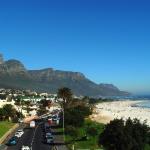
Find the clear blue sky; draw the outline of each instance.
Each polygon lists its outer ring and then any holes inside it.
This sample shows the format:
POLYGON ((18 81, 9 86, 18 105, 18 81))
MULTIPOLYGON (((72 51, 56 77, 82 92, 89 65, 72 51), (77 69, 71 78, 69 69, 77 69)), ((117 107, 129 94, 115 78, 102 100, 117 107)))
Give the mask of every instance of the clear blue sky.
POLYGON ((48 67, 64 70, 78 71, 83 73, 93 81, 100 83, 102 82, 107 83, 112 83, 116 85, 121 89, 136 93, 138 92, 142 93, 150 93, 150 2, 145 0, 4 0, 0 2, 0 52, 3 53, 6 59, 14 58, 22 61, 28 69, 38 69, 48 67))

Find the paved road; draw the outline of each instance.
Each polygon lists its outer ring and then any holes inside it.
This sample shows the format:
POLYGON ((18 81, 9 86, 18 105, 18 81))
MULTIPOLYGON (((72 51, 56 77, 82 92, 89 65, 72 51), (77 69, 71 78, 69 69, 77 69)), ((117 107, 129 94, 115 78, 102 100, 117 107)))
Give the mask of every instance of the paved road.
POLYGON ((43 138, 42 133, 43 135, 41 125, 38 125, 37 129, 33 129, 27 128, 24 130, 24 134, 23 135, 19 140, 16 146, 10 146, 6 149, 9 150, 20 150, 22 146, 23 145, 28 146, 30 147, 32 143, 32 150, 51 150, 51 146, 46 144, 43 144, 43 138))
POLYGON ((35 135, 32 142, 33 142, 32 145, 32 150, 51 150, 52 148, 52 146, 48 144, 43 144, 43 132, 40 124, 37 128, 37 132, 36 130, 35 135))
MULTIPOLYGON (((27 146, 32 147, 32 150, 52 150, 54 145, 44 144, 43 142, 44 138, 43 134, 44 134, 42 130, 43 130, 42 127, 42 123, 39 123, 35 129, 27 128, 24 129, 24 133, 22 137, 19 140, 16 146, 10 146, 6 149, 9 150, 20 150, 22 146, 23 145, 27 146)), ((58 150, 67 150, 66 146, 65 146, 63 141, 63 137, 61 133, 57 132, 57 127, 55 130, 55 126, 52 130, 53 130, 54 136, 54 143, 56 143, 56 145, 54 146, 56 146, 58 150)))

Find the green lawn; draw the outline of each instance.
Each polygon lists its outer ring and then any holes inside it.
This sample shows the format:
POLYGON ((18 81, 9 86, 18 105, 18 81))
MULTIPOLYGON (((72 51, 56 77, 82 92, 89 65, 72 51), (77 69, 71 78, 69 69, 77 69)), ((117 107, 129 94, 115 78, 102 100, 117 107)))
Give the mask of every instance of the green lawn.
POLYGON ((14 125, 14 123, 6 121, 0 121, 0 138, 14 125))
MULTIPOLYGON (((91 150, 98 149, 100 150, 100 147, 98 145, 98 136, 92 137, 93 136, 88 136, 89 139, 86 141, 79 141, 74 143, 75 149, 89 149, 91 150)), ((90 120, 86 120, 84 126, 80 128, 78 128, 79 132, 79 133, 78 137, 82 137, 86 134, 85 129, 87 126, 93 126, 98 129, 99 133, 100 134, 103 130, 104 125, 99 123, 94 122, 90 120)), ((66 135, 66 142, 71 141, 72 139, 72 137, 68 135, 66 135)), ((69 144, 68 147, 69 148, 71 149, 72 145, 73 144, 69 144)))
POLYGON ((150 145, 146 145, 144 149, 145 150, 150 150, 150 145))

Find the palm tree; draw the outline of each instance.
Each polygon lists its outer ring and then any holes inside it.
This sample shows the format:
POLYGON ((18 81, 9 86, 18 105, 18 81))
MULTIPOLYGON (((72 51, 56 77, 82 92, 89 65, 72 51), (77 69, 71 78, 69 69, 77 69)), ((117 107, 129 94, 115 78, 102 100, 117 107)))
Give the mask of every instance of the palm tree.
POLYGON ((57 94, 58 98, 61 98, 63 100, 59 100, 60 104, 63 109, 70 107, 72 102, 72 94, 71 89, 70 89, 66 87, 59 89, 57 94))
POLYGON ((59 102, 62 108, 63 112, 63 132, 64 142, 65 140, 65 131, 64 126, 65 128, 65 121, 64 123, 65 114, 64 116, 65 112, 64 114, 66 108, 69 108, 71 106, 72 100, 72 94, 71 89, 70 89, 66 87, 59 89, 57 94, 58 98, 61 98, 61 100, 59 100, 59 102))

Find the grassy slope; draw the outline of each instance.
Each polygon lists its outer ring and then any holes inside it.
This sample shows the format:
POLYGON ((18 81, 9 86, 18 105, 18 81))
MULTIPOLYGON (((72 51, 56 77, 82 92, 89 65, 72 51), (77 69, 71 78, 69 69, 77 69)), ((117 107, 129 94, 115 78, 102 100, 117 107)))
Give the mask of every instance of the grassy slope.
POLYGON ((0 138, 11 128, 13 128, 11 127, 15 124, 7 121, 0 121, 0 138))
MULTIPOLYGON (((98 144, 98 136, 92 137, 93 136, 88 136, 89 138, 89 140, 85 141, 75 142, 75 149, 88 149, 90 148, 92 150, 97 149, 99 148, 97 142, 98 144)), ((86 119, 85 124, 83 127, 79 128, 78 127, 79 133, 79 137, 80 137, 84 136, 86 132, 85 133, 85 128, 88 126, 93 126, 98 129, 99 133, 100 134, 103 130, 104 125, 99 123, 94 122, 89 120, 87 120, 86 119)), ((71 137, 67 135, 66 137, 66 141, 68 141, 72 140, 72 137, 71 137)), ((72 145, 71 143, 70 145, 67 146, 71 149, 72 145)))

